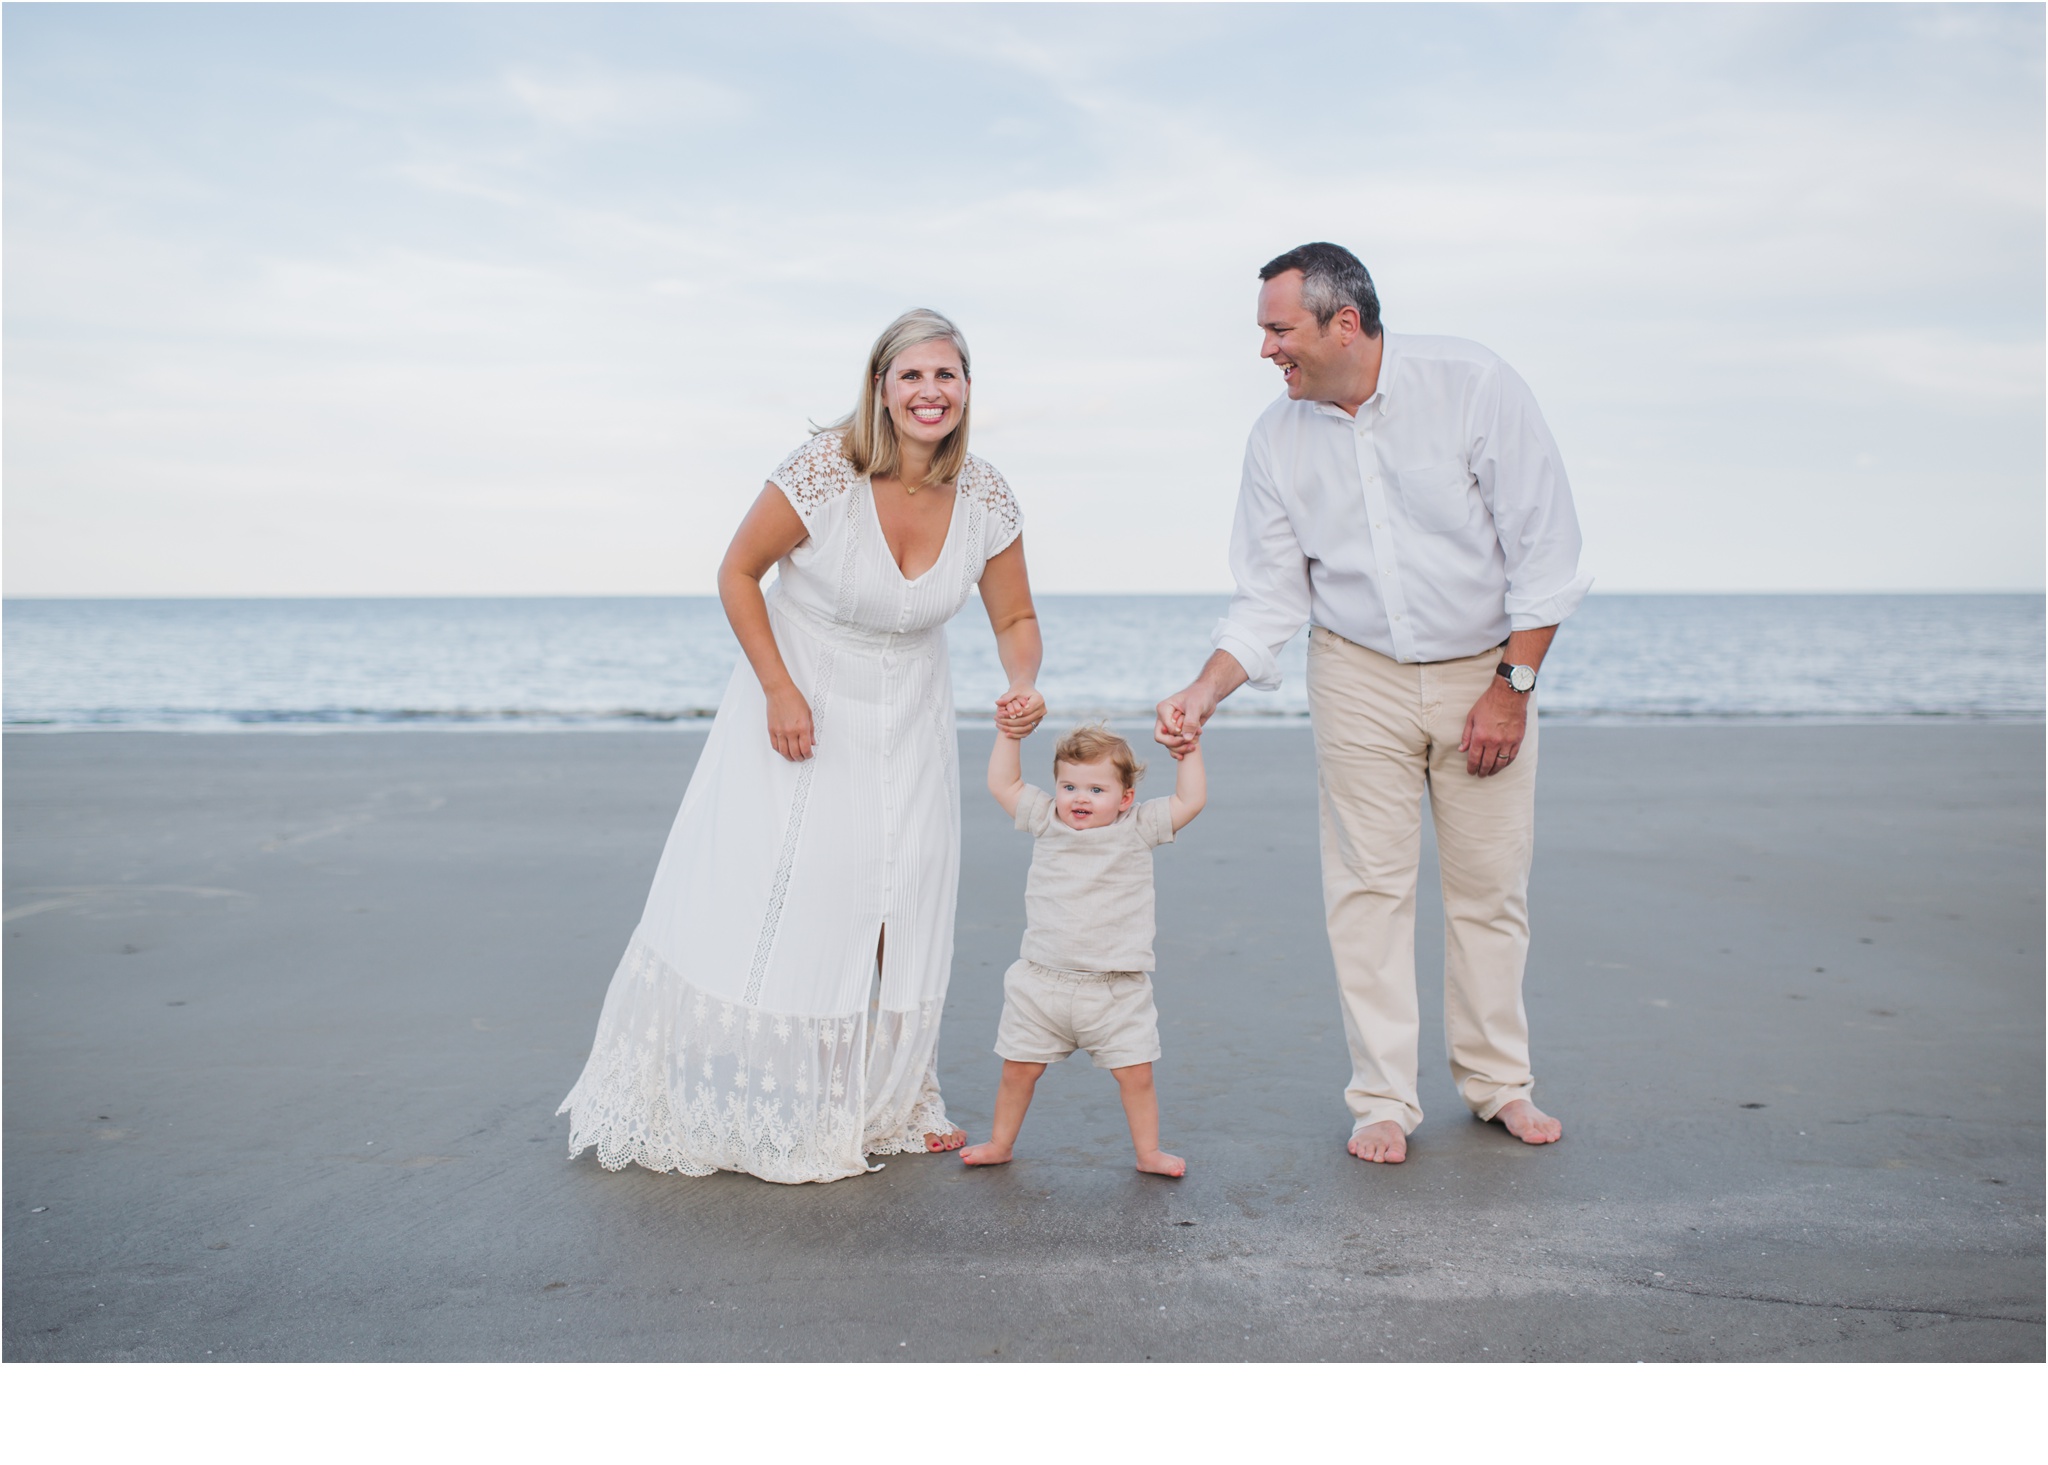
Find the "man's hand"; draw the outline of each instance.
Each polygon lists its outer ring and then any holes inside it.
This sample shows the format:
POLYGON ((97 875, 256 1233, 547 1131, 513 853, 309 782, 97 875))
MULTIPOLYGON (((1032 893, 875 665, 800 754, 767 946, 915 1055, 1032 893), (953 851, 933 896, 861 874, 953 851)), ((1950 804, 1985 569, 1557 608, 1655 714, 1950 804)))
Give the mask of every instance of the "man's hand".
POLYGON ((1213 653, 1195 680, 1188 687, 1159 703, 1156 708, 1155 738, 1178 761, 1198 745, 1202 728, 1224 698, 1246 682, 1246 674, 1235 657, 1219 649, 1213 653))
POLYGON ((1467 773, 1486 778, 1508 767, 1518 754, 1526 733, 1527 697, 1512 690, 1502 678, 1495 676, 1468 715, 1459 747, 1468 754, 1467 773))
POLYGON ((1175 760, 1181 760, 1197 748, 1202 727, 1215 710, 1217 699, 1208 686, 1201 679, 1159 703, 1156 709, 1155 740, 1166 748, 1175 760))

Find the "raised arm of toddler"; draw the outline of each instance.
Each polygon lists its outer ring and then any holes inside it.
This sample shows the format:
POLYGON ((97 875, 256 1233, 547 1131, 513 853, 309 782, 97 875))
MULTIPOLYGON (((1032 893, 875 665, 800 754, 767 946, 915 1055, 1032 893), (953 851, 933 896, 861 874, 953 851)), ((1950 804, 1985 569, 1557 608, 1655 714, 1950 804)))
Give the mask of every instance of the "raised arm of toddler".
POLYGON ((1171 822, 1176 833, 1194 819, 1202 810, 1206 801, 1206 777, 1199 743, 1180 756, 1176 769, 1175 787, 1170 803, 1171 822))
POLYGON ((1021 739, 998 729, 988 768, 987 787, 1006 814, 1015 817, 1017 805, 1026 785, 1021 772, 1021 739))

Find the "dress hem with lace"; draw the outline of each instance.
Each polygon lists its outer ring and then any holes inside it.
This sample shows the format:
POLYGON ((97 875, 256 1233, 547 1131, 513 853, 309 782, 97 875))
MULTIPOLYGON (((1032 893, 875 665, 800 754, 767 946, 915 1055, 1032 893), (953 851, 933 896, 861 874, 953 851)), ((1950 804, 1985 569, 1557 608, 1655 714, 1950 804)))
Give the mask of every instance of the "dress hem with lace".
POLYGON ((927 1152, 927 1136, 952 1131, 928 1058, 927 1076, 905 1113, 864 1116, 855 1076, 867 1067, 855 1057, 879 1046, 897 1050, 936 1037, 937 1003, 902 1012, 813 1017, 776 1013, 713 997, 692 984, 637 938, 630 944, 609 992, 600 1032, 615 1038, 606 1050, 593 1052, 579 1081, 555 1112, 571 1116, 570 1159, 595 1146, 599 1165, 614 1172, 635 1164, 654 1172, 704 1176, 727 1169, 786 1184, 825 1182, 877 1170, 863 1156, 927 1152))

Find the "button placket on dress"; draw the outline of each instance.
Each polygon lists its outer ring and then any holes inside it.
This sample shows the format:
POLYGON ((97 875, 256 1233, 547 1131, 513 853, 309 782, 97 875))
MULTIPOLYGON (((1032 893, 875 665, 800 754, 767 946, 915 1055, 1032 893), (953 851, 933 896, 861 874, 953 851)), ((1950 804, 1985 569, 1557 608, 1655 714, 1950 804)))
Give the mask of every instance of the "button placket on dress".
POLYGON ((898 638, 904 634, 911 612, 912 589, 907 583, 897 586, 899 604, 896 628, 887 641, 880 659, 884 691, 884 705, 888 710, 881 753, 884 815, 882 865, 882 905, 885 922, 895 908, 895 883, 897 847, 900 841, 901 821, 894 764, 903 750, 903 728, 898 724, 900 699, 889 695, 888 687, 899 665, 898 638))

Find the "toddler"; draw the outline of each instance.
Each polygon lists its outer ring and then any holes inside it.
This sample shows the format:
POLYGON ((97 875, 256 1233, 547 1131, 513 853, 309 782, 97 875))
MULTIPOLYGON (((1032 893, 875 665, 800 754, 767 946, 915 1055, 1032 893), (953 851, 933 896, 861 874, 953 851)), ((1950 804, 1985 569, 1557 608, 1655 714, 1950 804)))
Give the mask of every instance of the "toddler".
POLYGON ((1205 802, 1205 776, 1198 746, 1179 761, 1173 796, 1135 803, 1135 785, 1144 771, 1126 741, 1100 724, 1072 730, 1055 748, 1052 793, 1022 781, 1019 739, 999 731, 989 765, 988 787, 1018 829, 1036 836, 1026 893, 1027 926, 1019 959, 1004 974, 1005 999, 995 1051, 1004 1059, 990 1141, 962 1151, 969 1166, 1007 1163, 1039 1078, 1047 1066, 1082 1048, 1117 1080, 1141 1171, 1175 1177, 1185 1174, 1185 1161, 1159 1148, 1159 1118, 1151 1066, 1161 1053, 1150 977, 1155 929, 1152 852, 1198 815, 1205 802))

